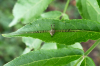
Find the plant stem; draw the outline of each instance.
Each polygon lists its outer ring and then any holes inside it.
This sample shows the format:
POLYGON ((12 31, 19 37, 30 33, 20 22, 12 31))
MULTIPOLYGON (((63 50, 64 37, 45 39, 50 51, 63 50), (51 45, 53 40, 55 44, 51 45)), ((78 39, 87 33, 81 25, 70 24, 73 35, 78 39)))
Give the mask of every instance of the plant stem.
POLYGON ((77 64, 80 63, 81 60, 82 62, 83 56, 81 56, 75 64, 74 66, 75 66, 79 65, 77 64))
POLYGON ((87 57, 88 54, 100 43, 100 39, 98 39, 88 50, 83 54, 85 55, 79 58, 79 59, 74 66, 77 66, 80 61, 84 58, 87 57))
POLYGON ((67 0, 63 13, 66 13, 66 11, 68 7, 70 0, 67 0))
POLYGON ((84 55, 87 56, 96 46, 100 43, 100 39, 98 39, 90 48, 86 51, 84 55))

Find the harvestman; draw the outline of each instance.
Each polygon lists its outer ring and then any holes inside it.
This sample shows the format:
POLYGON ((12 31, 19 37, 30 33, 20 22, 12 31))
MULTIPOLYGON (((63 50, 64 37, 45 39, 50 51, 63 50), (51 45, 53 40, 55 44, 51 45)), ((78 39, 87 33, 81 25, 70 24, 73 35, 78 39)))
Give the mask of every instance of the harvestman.
POLYGON ((54 24, 52 29, 52 25, 51 24, 51 28, 50 32, 51 36, 53 36, 55 32, 54 28, 54 24))

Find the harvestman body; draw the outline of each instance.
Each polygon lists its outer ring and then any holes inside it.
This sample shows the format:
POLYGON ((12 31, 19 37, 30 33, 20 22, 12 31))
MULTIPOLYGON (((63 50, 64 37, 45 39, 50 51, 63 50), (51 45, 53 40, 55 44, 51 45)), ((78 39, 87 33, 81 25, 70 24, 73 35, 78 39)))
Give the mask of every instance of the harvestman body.
POLYGON ((51 28, 50 32, 51 36, 53 36, 55 32, 54 28, 54 24, 52 29, 52 25, 51 24, 51 28))

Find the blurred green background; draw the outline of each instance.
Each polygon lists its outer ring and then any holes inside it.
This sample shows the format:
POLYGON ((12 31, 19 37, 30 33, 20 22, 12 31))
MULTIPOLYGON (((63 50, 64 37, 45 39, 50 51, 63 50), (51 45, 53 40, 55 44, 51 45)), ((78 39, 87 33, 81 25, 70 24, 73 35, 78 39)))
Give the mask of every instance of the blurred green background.
POLYGON ((17 0, 0 0, 0 62, 0 66, 4 66, 2 65, 10 61, 16 57, 17 57, 22 54, 23 51, 25 47, 25 45, 26 44, 22 43, 21 38, 5 38, 1 36, 1 34, 5 33, 9 33, 13 31, 14 31, 19 28, 18 26, 20 25, 17 25, 13 27, 12 28, 8 27, 9 23, 11 22, 13 18, 12 11, 14 5, 17 0))
MULTIPOLYGON (((1 34, 8 33, 15 31, 21 27, 24 26, 20 23, 18 24, 13 27, 8 27, 9 23, 11 22, 14 17, 13 18, 12 10, 14 6, 14 4, 15 4, 17 0, 0 0, 0 66, 4 66, 2 65, 8 62, 21 55, 25 48, 25 44, 22 42, 21 38, 6 38, 1 36, 1 34)), ((81 17, 76 7, 76 2, 75 0, 71 0, 68 8, 66 14, 68 14, 70 19, 81 19, 81 17)), ((57 10, 62 12, 64 8, 65 4, 67 0, 56 0, 50 4, 46 11, 46 12, 49 11, 57 10)), ((99 46, 93 50, 89 55, 93 59, 97 66, 99 66, 100 61, 99 57, 100 59, 99 53, 100 49, 99 51, 100 46, 99 46)), ((95 41, 90 40, 87 42, 82 42, 82 45, 84 49, 85 52, 95 41)))

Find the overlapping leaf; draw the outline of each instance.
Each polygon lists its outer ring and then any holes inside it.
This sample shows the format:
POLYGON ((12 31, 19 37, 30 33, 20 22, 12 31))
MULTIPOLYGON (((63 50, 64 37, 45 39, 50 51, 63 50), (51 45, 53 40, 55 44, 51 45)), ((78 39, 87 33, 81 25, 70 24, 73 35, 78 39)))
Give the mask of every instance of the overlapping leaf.
POLYGON ((89 57, 85 57, 80 66, 95 66, 95 64, 91 58, 89 57))
POLYGON ((26 45, 28 47, 31 49, 37 50, 38 49, 39 49, 43 41, 38 39, 36 39, 29 37, 23 37, 22 39, 23 41, 26 45))
POLYGON ((24 54, 25 54, 31 51, 34 51, 42 49, 48 50, 53 49, 57 49, 56 43, 48 43, 42 41, 42 40, 31 38, 33 37, 23 37, 22 39, 25 44, 26 44, 26 48, 23 53, 24 54))
POLYGON ((97 0, 99 7, 100 9, 100 0, 97 0))
POLYGON ((31 37, 40 39, 47 42, 54 42, 62 44, 68 44, 66 45, 70 44, 74 44, 76 42, 83 42, 89 40, 87 39, 98 40, 96 39, 100 38, 100 23, 98 22, 96 22, 88 20, 65 20, 65 21, 50 19, 40 19, 36 21, 26 25, 27 26, 25 26, 21 28, 15 32, 8 34, 3 34, 3 36, 8 37, 31 37), (55 32, 56 31, 54 35, 53 34, 52 38, 49 32, 51 29, 51 25, 55 25, 54 28, 55 32))
POLYGON ((48 18, 59 19, 62 14, 60 11, 51 11, 41 14, 41 18, 48 18))
POLYGON ((62 14, 62 12, 58 11, 49 11, 51 12, 47 12, 40 15, 42 16, 39 18, 47 18, 58 19, 62 19, 60 18, 64 19, 62 20, 69 19, 68 15, 66 14, 62 14), (63 17, 62 18, 62 16, 63 16, 63 17))
POLYGON ((81 15, 84 19, 89 19, 94 20, 100 22, 100 10, 99 6, 97 2, 97 0, 76 0, 77 4, 77 6, 81 15))
POLYGON ((36 18, 38 16, 47 8, 48 4, 49 4, 54 0, 18 0, 14 7, 13 12, 14 18, 12 22, 11 22, 9 26, 12 26, 21 21, 25 23, 28 23, 34 19, 34 16, 36 18))
POLYGON ((61 65, 59 66, 64 65, 79 58, 83 55, 83 51, 79 49, 69 48, 71 49, 67 48, 68 49, 64 48, 62 49, 55 50, 57 49, 53 50, 43 50, 31 52, 21 56, 6 64, 3 66, 48 66, 52 65, 53 66, 59 65, 61 65))

